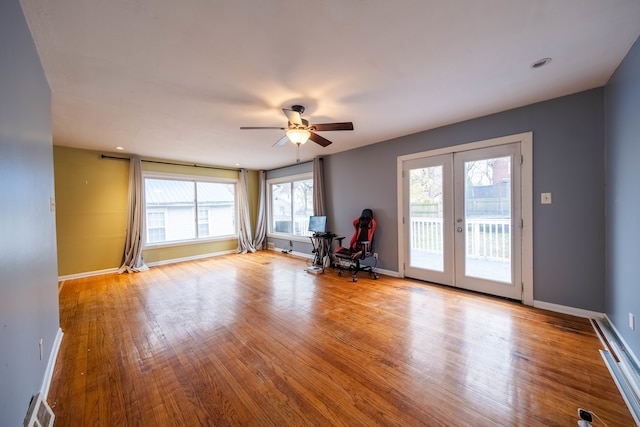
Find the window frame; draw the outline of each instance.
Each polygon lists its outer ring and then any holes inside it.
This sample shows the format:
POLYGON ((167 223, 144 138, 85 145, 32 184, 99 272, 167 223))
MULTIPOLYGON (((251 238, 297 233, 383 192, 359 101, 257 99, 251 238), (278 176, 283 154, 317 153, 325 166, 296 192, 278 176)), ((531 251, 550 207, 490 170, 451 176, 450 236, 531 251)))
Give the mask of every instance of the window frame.
MULTIPOLYGON (((166 226, 168 212, 166 208, 157 208, 151 211, 147 210, 145 204, 144 225, 144 229, 146 233, 147 240, 149 236, 148 230, 149 232, 148 226, 147 228, 150 213, 158 214, 162 213, 162 227, 153 227, 153 229, 163 229, 163 234, 166 238, 166 232, 167 224, 166 226)), ((155 244, 154 241, 151 245, 155 244)))
MULTIPOLYGON (((196 219, 198 232, 198 236, 200 233, 200 229, 202 226, 206 226, 208 235, 210 232, 210 209, 207 207, 198 207, 197 210, 197 215, 196 219), (203 221, 203 217, 202 213, 205 212, 206 214, 206 221, 203 221)), ((235 192, 234 194, 234 200, 235 198, 235 192)))
MULTIPOLYGON (((145 232, 145 238, 143 244, 143 249, 151 249, 198 244, 212 242, 233 240, 238 238, 239 228, 238 197, 238 179, 233 178, 205 176, 201 175, 177 174, 168 172, 146 171, 142 171, 142 189, 144 213, 143 218, 143 228, 145 232), (194 230, 196 237, 192 239, 175 240, 155 243, 148 243, 147 229, 146 183, 146 179, 162 179, 176 181, 186 181, 194 184, 194 203, 195 213, 194 230), (234 190, 234 199, 233 208, 234 212, 233 219, 235 230, 233 234, 211 237, 205 237, 201 238, 197 237, 199 232, 199 210, 206 208, 202 208, 198 205, 197 196, 197 182, 204 183, 233 184, 234 190)), ((166 227, 167 218, 165 215, 165 231, 166 227)))
MULTIPOLYGON (((295 235, 291 233, 286 233, 273 231, 273 207, 272 203, 273 199, 272 192, 272 186, 275 184, 292 183, 298 181, 311 180, 315 186, 313 171, 299 174, 284 176, 275 178, 271 178, 266 180, 267 193, 266 197, 267 207, 267 237, 278 239, 305 242, 309 243, 309 236, 305 236, 295 235)), ((313 197, 312 200, 312 213, 314 209, 313 202, 313 197)), ((293 196, 291 202, 293 204, 293 196)))

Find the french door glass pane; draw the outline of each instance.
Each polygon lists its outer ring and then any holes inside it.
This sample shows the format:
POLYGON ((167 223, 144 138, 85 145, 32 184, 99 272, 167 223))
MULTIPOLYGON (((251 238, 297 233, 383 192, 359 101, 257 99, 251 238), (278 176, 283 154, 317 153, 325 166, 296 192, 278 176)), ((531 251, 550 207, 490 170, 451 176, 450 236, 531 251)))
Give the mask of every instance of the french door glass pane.
POLYGON ((464 193, 465 221, 465 275, 490 280, 510 283, 512 275, 511 268, 511 251, 512 245, 511 226, 512 222, 511 201, 511 156, 465 162, 464 193))
POLYGON ((444 243, 443 230, 443 166, 434 166, 410 170, 409 182, 410 204, 410 265, 413 267, 444 272, 444 254, 443 247, 444 243))

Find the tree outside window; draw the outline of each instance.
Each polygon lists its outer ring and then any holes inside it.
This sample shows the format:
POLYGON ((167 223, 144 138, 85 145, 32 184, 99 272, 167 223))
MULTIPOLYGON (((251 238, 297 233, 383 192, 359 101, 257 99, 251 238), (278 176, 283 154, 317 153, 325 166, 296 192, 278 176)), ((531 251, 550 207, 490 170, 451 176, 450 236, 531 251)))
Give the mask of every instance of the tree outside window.
POLYGON ((271 199, 270 214, 270 232, 286 234, 294 236, 309 236, 308 227, 309 218, 313 213, 313 178, 306 178, 299 179, 293 179, 289 181, 281 182, 274 182, 269 185, 271 199))

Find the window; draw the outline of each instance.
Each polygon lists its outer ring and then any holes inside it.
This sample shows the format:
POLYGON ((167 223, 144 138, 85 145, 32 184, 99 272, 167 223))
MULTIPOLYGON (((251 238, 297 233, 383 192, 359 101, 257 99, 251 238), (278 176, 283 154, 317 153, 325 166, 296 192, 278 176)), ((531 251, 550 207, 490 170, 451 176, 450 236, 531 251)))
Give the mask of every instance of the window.
POLYGON ((152 243, 161 242, 165 240, 165 217, 166 213, 164 209, 159 210, 154 209, 147 211, 147 239, 148 243, 152 243))
POLYGON ((205 181, 200 176, 197 181, 186 177, 175 178, 164 176, 149 175, 144 177, 144 182, 146 218, 146 243, 152 245, 176 242, 200 241, 205 239, 236 237, 236 215, 235 182, 228 182, 223 180, 205 181))
POLYGON ((280 234, 303 237, 309 236, 308 227, 309 217, 313 215, 313 180, 311 174, 305 174, 296 176, 269 180, 268 185, 270 197, 270 209, 269 232, 272 234, 280 234))
POLYGON ((209 209, 198 209, 198 236, 202 237, 206 237, 210 235, 209 222, 209 209))

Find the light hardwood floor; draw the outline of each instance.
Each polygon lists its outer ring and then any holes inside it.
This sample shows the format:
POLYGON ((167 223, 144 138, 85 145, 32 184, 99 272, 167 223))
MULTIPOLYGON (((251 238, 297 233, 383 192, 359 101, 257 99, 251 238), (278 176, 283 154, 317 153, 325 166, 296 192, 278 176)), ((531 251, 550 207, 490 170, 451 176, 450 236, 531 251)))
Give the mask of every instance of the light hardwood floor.
POLYGON ((56 426, 335 426, 538 426, 576 426, 578 406, 594 411, 610 426, 633 426, 633 420, 599 354, 600 343, 588 320, 527 307, 516 303, 429 284, 381 276, 377 281, 364 275, 355 283, 331 270, 317 276, 306 272, 304 260, 271 251, 254 254, 231 255, 153 268, 145 273, 101 276, 65 281, 60 292, 61 325, 64 335, 48 398, 56 416, 56 426))

